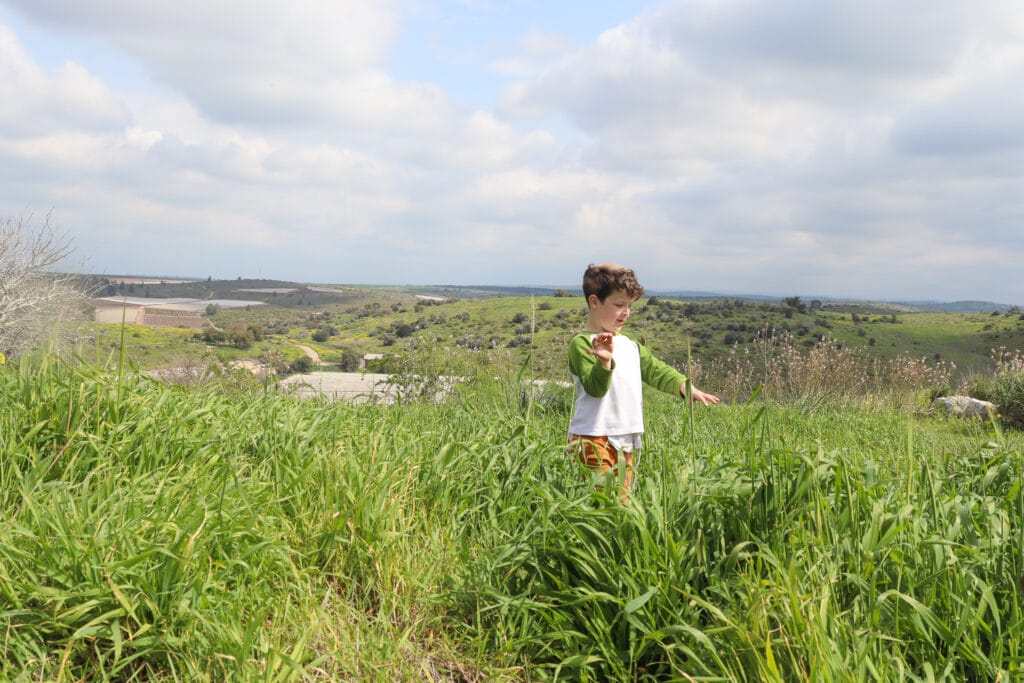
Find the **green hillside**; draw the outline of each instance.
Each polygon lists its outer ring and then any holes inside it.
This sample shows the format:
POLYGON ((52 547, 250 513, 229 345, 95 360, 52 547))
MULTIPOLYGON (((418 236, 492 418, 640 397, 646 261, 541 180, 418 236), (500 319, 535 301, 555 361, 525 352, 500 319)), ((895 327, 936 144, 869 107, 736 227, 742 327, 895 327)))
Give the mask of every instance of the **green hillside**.
MULTIPOLYGON (((246 325, 259 326, 263 339, 245 348, 197 343, 193 334, 182 330, 131 329, 127 337, 130 356, 143 367, 158 366, 186 356, 208 354, 227 360, 277 353, 287 359, 301 355, 294 345, 305 344, 317 350, 325 361, 338 362, 371 353, 395 356, 416 347, 439 347, 469 354, 500 351, 516 363, 527 363, 538 376, 564 380, 564 351, 571 336, 586 322, 586 309, 582 296, 491 296, 471 298, 445 298, 434 288, 429 295, 417 295, 401 288, 350 288, 333 293, 274 295, 270 305, 246 311, 223 311, 211 318, 223 330, 246 325)), ((661 358, 682 368, 694 360, 705 368, 728 362, 730 351, 752 349, 756 337, 765 333, 790 336, 797 347, 807 349, 822 343, 835 344, 884 361, 901 355, 956 364, 958 377, 989 368, 992 349, 1024 349, 1024 318, 1018 313, 938 313, 920 312, 860 313, 848 311, 812 310, 801 301, 794 305, 727 299, 712 301, 689 301, 647 296, 638 302, 625 330, 650 346, 661 358)), ((109 348, 121 334, 116 326, 90 326, 90 334, 102 338, 101 347, 109 348)), ((217 297, 238 296, 237 287, 222 285, 210 291, 217 297)))

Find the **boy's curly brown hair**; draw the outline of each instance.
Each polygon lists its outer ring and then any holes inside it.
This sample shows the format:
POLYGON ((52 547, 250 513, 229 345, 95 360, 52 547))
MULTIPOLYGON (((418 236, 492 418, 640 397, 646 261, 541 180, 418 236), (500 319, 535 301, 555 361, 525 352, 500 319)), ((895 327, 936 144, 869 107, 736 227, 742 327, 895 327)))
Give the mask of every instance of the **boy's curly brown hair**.
POLYGON ((614 291, 623 290, 635 300, 643 295, 645 291, 644 287, 637 281, 633 270, 617 263, 604 263, 602 264, 590 264, 585 271, 583 278, 583 291, 586 298, 593 294, 602 302, 614 291))

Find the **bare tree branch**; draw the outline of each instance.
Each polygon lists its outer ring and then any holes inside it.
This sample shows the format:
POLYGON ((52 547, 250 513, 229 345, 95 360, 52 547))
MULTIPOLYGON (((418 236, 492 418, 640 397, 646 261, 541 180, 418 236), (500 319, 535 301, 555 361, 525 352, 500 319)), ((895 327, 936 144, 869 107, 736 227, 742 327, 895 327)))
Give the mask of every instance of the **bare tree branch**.
POLYGON ((57 270, 71 253, 70 243, 53 228, 49 212, 40 224, 32 225, 32 216, 9 217, 0 221, 0 353, 15 356, 27 349, 37 346, 52 338, 60 331, 61 323, 80 312, 83 301, 82 290, 78 276, 57 270))

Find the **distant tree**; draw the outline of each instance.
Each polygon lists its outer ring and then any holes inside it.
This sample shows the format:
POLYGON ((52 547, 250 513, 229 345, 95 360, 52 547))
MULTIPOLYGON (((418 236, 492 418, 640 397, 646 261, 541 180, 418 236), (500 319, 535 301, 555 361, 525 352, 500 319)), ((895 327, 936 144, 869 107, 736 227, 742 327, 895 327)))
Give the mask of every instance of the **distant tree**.
POLYGON ((252 343, 252 340, 250 336, 244 332, 231 332, 228 336, 231 345, 239 349, 246 349, 250 347, 252 343))
POLYGON ((362 363, 363 354, 356 348, 349 346, 344 346, 339 364, 341 370, 349 372, 359 370, 362 363))
POLYGON ((214 303, 210 303, 205 308, 205 312, 206 316, 213 316, 220 312, 220 306, 214 303))
POLYGON ((245 349, 250 347, 253 340, 253 336, 248 326, 243 322, 236 322, 227 333, 227 341, 233 346, 240 349, 245 349))
POLYGON ((807 308, 806 304, 802 302, 799 296, 791 296, 783 299, 783 305, 800 313, 807 313, 807 308))
POLYGON ((222 330, 216 329, 206 329, 202 334, 202 340, 207 343, 212 344, 219 344, 224 342, 227 338, 226 334, 222 330))
POLYGON ((815 311, 822 309, 822 301, 815 299, 810 302, 810 307, 809 305, 810 310, 815 311))
POLYGON ((567 298, 575 296, 574 294, 564 289, 559 288, 555 290, 553 296, 563 298, 567 298))
POLYGON ((32 225, 32 217, 10 217, 0 221, 0 352, 12 357, 47 340, 56 331, 59 321, 79 314, 84 297, 83 284, 76 276, 56 271, 70 254, 70 245, 52 227, 49 213, 39 225, 32 225))

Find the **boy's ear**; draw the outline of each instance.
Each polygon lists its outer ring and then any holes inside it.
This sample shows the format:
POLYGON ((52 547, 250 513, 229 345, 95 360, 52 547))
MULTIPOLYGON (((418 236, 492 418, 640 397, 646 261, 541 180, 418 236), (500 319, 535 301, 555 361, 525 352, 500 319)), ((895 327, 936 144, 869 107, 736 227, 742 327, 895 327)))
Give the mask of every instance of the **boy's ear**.
POLYGON ((600 301, 599 297, 595 294, 592 294, 587 297, 588 308, 592 309, 599 305, 600 301))

